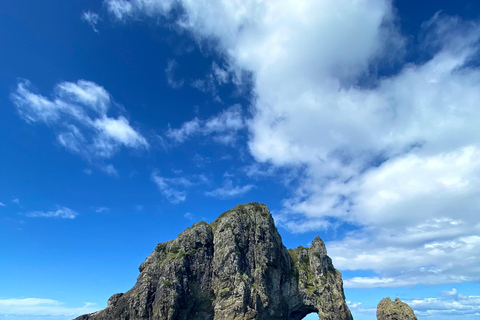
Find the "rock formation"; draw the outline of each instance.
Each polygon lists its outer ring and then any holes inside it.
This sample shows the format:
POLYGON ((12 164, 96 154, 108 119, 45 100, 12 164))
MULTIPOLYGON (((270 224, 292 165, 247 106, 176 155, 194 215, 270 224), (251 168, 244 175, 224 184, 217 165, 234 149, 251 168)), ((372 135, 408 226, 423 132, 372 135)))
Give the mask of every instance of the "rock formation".
POLYGON ((300 247, 288 250, 284 246, 268 209, 264 204, 251 203, 240 205, 222 214, 212 223, 199 222, 181 233, 176 239, 158 244, 153 252, 139 267, 140 274, 134 287, 124 294, 115 294, 109 299, 107 308, 92 314, 80 316, 76 320, 217 320, 221 319, 234 320, 260 319, 265 320, 299 320, 311 312, 317 312, 321 320, 350 320, 352 316, 345 302, 341 274, 333 266, 322 240, 317 236, 309 248, 300 247))
POLYGON ((402 301, 397 297, 393 302, 389 297, 381 300, 377 307, 377 320, 418 320, 410 306, 402 301))

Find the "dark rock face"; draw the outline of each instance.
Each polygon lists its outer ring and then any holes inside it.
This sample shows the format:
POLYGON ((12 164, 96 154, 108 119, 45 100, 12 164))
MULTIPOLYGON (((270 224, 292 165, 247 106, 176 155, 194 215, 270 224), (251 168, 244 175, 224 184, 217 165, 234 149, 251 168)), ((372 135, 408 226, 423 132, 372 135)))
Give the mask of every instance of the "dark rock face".
POLYGON ((80 316, 76 320, 138 320, 142 319, 157 320, 245 320, 249 319, 274 320, 299 320, 311 312, 317 312, 321 320, 348 320, 353 318, 345 302, 341 274, 333 266, 322 240, 317 236, 309 249, 302 247, 286 250, 268 209, 264 204, 250 203, 237 206, 221 215, 212 223, 199 222, 186 230, 173 240, 158 244, 153 252, 139 267, 140 274, 134 287, 125 294, 115 294, 109 299, 107 308, 92 314, 80 316))
POLYGON ((377 320, 418 320, 410 306, 402 301, 397 297, 393 302, 389 297, 381 300, 377 307, 377 320))

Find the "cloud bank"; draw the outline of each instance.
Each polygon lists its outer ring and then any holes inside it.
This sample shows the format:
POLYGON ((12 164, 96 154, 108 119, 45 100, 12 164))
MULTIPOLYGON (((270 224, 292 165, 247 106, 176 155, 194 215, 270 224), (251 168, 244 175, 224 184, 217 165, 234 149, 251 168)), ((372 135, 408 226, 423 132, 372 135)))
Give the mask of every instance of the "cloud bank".
MULTIPOLYGON (((428 284, 480 280, 480 257, 476 252, 480 222, 480 162, 479 71, 473 61, 479 50, 480 24, 438 14, 423 24, 418 50, 429 59, 421 61, 404 61, 408 40, 397 27, 391 1, 287 1, 183 1, 105 0, 106 9, 119 22, 143 16, 163 16, 175 20, 178 26, 190 32, 197 41, 209 43, 226 59, 232 68, 252 73, 254 97, 251 118, 248 122, 250 152, 257 161, 279 167, 303 168, 292 196, 283 200, 283 209, 275 218, 292 232, 305 232, 344 224, 354 226, 356 231, 344 235, 343 239, 327 245, 339 269, 375 270, 380 277, 347 280, 348 286, 391 286, 424 283, 428 284), (182 7, 181 16, 173 16, 173 7, 182 7)), ((170 135, 179 141, 204 127, 195 119, 170 135)))

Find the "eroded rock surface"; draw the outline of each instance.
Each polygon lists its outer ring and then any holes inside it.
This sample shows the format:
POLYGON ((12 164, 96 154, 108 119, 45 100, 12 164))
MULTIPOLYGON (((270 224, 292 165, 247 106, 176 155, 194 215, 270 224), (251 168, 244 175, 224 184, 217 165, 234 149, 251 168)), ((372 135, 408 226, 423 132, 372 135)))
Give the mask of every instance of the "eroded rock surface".
POLYGON ((377 307, 377 320, 418 320, 410 306, 402 301, 397 297, 393 302, 389 297, 381 300, 377 307))
POLYGON ((139 267, 140 274, 134 287, 124 294, 115 294, 109 299, 107 308, 92 314, 80 316, 76 320, 135 320, 139 319, 164 320, 245 320, 249 319, 274 320, 299 320, 311 312, 317 312, 322 320, 336 320, 353 319, 345 302, 341 274, 333 266, 322 240, 316 236, 310 248, 299 247, 288 251, 284 246, 268 209, 264 204, 250 203, 239 206, 222 214, 212 223, 199 222, 186 230, 173 240, 158 244, 153 252, 139 267))

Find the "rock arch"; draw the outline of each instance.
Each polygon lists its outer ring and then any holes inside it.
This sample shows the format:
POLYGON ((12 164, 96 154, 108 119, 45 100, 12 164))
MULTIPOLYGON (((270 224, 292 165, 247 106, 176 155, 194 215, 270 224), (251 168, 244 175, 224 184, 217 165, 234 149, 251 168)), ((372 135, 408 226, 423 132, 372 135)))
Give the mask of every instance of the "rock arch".
POLYGON ((351 320, 352 316, 345 302, 341 274, 333 266, 322 240, 317 236, 309 248, 302 247, 286 250, 268 209, 264 204, 248 203, 234 208, 222 214, 212 223, 199 222, 186 230, 173 240, 158 244, 153 252, 139 267, 140 274, 134 287, 124 294, 115 294, 110 300, 107 308, 96 313, 80 316, 77 320, 215 320, 219 319, 240 320, 299 320, 311 312, 317 312, 321 320, 351 320))
POLYGON ((305 318, 308 314, 315 313, 318 315, 318 310, 312 307, 303 306, 299 308, 297 308, 295 309, 290 311, 289 314, 288 320, 301 320, 305 318))

